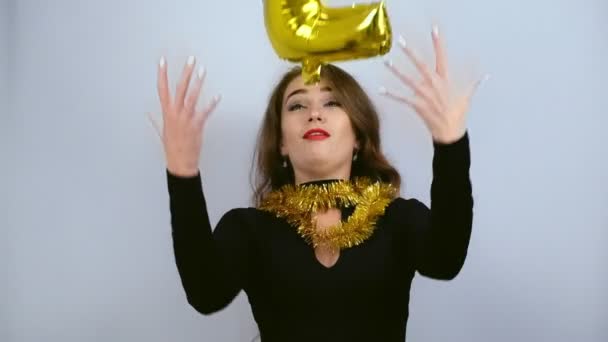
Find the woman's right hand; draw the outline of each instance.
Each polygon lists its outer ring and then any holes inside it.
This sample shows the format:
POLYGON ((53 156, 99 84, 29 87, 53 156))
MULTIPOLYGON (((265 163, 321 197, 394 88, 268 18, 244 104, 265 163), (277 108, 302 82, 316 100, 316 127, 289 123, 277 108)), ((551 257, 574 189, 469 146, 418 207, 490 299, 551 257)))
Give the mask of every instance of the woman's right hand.
POLYGON ((199 160, 202 147, 203 130, 206 120, 216 107, 221 97, 216 95, 203 110, 197 110, 197 105, 205 76, 205 71, 203 67, 199 68, 191 85, 191 81, 196 62, 195 57, 190 56, 183 70, 181 79, 178 84, 174 99, 171 94, 168 86, 167 65, 165 58, 161 58, 158 68, 158 90, 163 116, 163 122, 162 133, 157 123, 152 120, 162 141, 166 159, 168 171, 176 176, 187 177, 197 176, 199 169, 199 160))

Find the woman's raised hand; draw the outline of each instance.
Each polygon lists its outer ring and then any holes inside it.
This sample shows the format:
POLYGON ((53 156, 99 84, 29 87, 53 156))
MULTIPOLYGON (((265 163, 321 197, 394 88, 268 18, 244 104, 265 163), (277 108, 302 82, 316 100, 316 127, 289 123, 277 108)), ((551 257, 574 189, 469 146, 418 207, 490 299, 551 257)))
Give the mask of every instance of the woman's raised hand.
POLYGON ((410 46, 406 44, 403 38, 398 39, 401 49, 414 65, 418 71, 419 77, 408 75, 394 66, 392 62, 387 60, 386 65, 401 82, 413 91, 413 96, 408 96, 382 88, 380 92, 388 97, 408 105, 415 110, 423 120, 430 131, 434 141, 442 143, 451 143, 461 138, 465 133, 467 128, 466 119, 472 97, 481 82, 487 79, 488 74, 463 89, 454 88, 448 68, 447 54, 442 36, 435 25, 432 32, 432 40, 435 53, 434 68, 422 61, 410 46))
POLYGON ((199 170, 199 160, 202 147, 203 131, 206 120, 216 107, 221 98, 216 95, 202 110, 196 109, 206 74, 204 67, 200 67, 194 76, 194 80, 191 82, 194 73, 196 62, 195 58, 191 56, 184 67, 174 97, 171 94, 168 83, 166 58, 161 58, 158 67, 158 91, 162 112, 163 124, 161 129, 159 124, 154 119, 150 118, 158 133, 163 144, 168 171, 176 176, 187 177, 197 176, 199 170))

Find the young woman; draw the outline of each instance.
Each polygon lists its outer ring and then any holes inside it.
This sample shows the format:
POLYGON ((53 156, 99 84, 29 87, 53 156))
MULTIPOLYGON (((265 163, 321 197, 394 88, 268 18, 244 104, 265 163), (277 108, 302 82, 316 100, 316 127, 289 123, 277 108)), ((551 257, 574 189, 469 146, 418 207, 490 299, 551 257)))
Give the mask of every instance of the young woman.
POLYGON ((272 92, 261 127, 257 149, 258 182, 253 207, 232 209, 224 214, 213 230, 209 220, 198 165, 205 120, 219 102, 217 97, 201 112, 196 109, 205 72, 198 72, 190 86, 195 67, 194 57, 188 60, 174 98, 168 89, 166 62, 160 59, 158 85, 164 123, 161 135, 166 155, 173 243, 177 267, 190 305, 203 314, 211 314, 225 308, 242 289, 247 294, 263 342, 284 341, 370 341, 401 342, 405 339, 410 286, 415 273, 435 279, 450 280, 458 274, 465 261, 471 232, 473 201, 469 174, 470 156, 465 120, 470 98, 478 82, 460 96, 452 91, 442 39, 435 28, 432 35, 436 57, 434 69, 428 66, 400 39, 400 46, 420 73, 420 81, 404 74, 387 62, 387 67, 414 92, 411 98, 384 91, 387 96, 412 106, 425 122, 432 134, 434 151, 430 209, 418 200, 399 197, 400 175, 382 154, 378 115, 368 96, 349 74, 334 65, 323 66, 320 83, 304 85, 299 67, 287 72, 272 92))

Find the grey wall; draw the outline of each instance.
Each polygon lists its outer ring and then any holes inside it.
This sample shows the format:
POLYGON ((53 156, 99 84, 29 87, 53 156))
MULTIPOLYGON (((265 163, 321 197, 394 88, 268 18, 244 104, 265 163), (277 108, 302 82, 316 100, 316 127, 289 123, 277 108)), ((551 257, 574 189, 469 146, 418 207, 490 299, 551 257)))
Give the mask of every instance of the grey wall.
POLYGON ((8 88, 8 58, 9 54, 8 50, 9 46, 9 31, 10 5, 8 0, 1 0, 0 3, 0 102, 2 105, 2 111, 3 115, 7 111, 6 102, 8 98, 6 93, 8 88))
MULTIPOLYGON (((201 165, 205 190, 214 224, 227 209, 247 204, 249 163, 256 131, 270 88, 287 65, 277 60, 266 39, 260 1, 134 1, 19 0, 8 15, 13 17, 10 40, 14 49, 13 77, 14 116, 2 115, 0 125, 9 131, 11 159, 1 168, 16 170, 9 190, 0 195, 7 202, 8 288, 1 287, 9 319, 0 323, 10 334, 6 341, 249 341, 257 331, 244 295, 223 312, 203 318, 187 305, 176 270, 171 248, 168 203, 161 148, 143 113, 159 110, 155 91, 156 63, 161 53, 168 57, 172 78, 190 53, 198 56, 209 69, 205 99, 221 91, 225 100, 208 124, 201 165)), ((607 341, 608 295, 608 205, 607 114, 608 6, 604 0, 566 1, 411 0, 387 2, 395 34, 403 33, 410 43, 430 57, 429 24, 436 18, 446 33, 452 67, 461 77, 489 71, 493 77, 477 93, 470 117, 476 212, 469 258, 459 278, 449 283, 416 278, 413 288, 408 336, 410 341, 607 341)), ((428 203, 432 152, 428 133, 412 112, 374 94, 379 85, 395 85, 379 59, 342 64, 368 88, 382 112, 384 148, 406 179, 405 197, 416 197, 428 203)), ((396 48, 390 55, 398 64, 406 64, 396 48)), ((0 47, 7 43, 0 34, 0 47)))
POLYGON ((12 126, 10 106, 9 101, 10 97, 8 93, 9 89, 9 80, 10 34, 9 30, 12 25, 10 23, 11 17, 12 1, 4 0, 0 0, 0 156, 1 160, 0 169, 0 210, 0 341, 4 341, 8 340, 9 315, 10 283, 8 276, 8 267, 12 264, 9 251, 10 245, 9 241, 8 226, 10 222, 8 215, 11 195, 9 191, 10 177, 13 173, 11 170, 15 166, 12 162, 12 153, 9 153, 9 145, 11 141, 10 130, 12 126))

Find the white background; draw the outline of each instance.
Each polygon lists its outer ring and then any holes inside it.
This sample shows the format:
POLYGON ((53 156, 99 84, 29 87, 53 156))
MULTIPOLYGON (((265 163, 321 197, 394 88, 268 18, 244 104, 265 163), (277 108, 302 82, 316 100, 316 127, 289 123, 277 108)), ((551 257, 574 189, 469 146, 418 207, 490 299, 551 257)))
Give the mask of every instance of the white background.
MULTIPOLYGON (((247 205, 250 192, 248 175, 254 139, 271 88, 288 66, 274 55, 265 35, 261 1, 154 1, 0 0, 0 94, 1 172, 0 341, 249 341, 258 333, 245 296, 241 296, 224 311, 205 318, 188 306, 175 268, 171 244, 164 161, 159 142, 145 116, 146 111, 158 112, 155 82, 158 57, 166 54, 173 79, 190 53, 209 69, 204 100, 220 92, 224 99, 208 124, 201 163, 205 191, 213 224, 229 208, 247 205)), ((479 89, 469 115, 475 207, 474 229, 468 260, 457 280, 443 283, 417 277, 413 283, 408 341, 608 341, 608 194, 607 113, 608 3, 603 0, 568 1, 388 0, 387 4, 395 36, 401 34, 427 58, 431 56, 430 23, 437 21, 446 35, 452 68, 462 80, 488 72, 493 77, 479 89)), ((398 86, 378 58, 339 65, 353 73, 370 92, 381 112, 384 151, 400 170, 405 181, 403 196, 429 201, 432 149, 428 132, 411 110, 377 96, 378 85, 398 86)), ((408 65, 397 48, 388 55, 399 65, 408 65)), ((330 5, 343 5, 348 1, 326 1, 330 5)))

